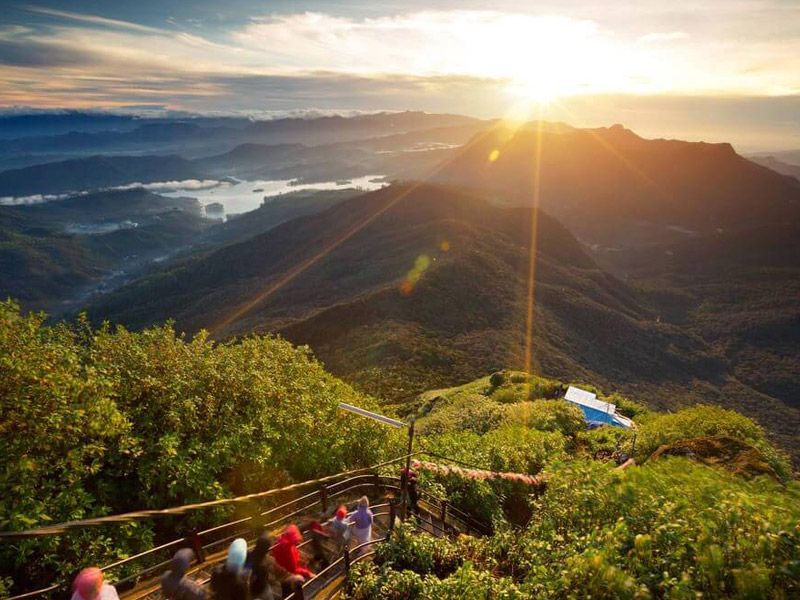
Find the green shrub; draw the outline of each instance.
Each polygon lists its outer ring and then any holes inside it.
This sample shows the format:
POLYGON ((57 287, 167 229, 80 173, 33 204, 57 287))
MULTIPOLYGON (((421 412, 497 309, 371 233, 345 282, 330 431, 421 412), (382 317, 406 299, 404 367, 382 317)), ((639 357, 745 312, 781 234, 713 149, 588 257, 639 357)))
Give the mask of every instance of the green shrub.
POLYGON ((505 423, 516 425, 522 425, 542 431, 557 431, 568 436, 572 436, 586 429, 586 423, 583 413, 578 407, 563 400, 537 400, 507 406, 505 410, 505 423))
POLYGON ((791 476, 791 469, 788 459, 768 442, 763 428, 752 420, 734 411, 714 406, 699 405, 670 414, 654 415, 644 421, 639 428, 637 439, 636 458, 640 461, 646 460, 659 446, 683 440, 706 436, 726 436, 736 438, 754 445, 765 455, 771 467, 785 480, 791 476))
POLYGON ((494 388, 500 387, 505 383, 506 379, 506 373, 503 371, 499 371, 492 374, 489 379, 490 385, 494 388))
POLYGON ((502 404, 509 404, 521 402, 528 398, 527 391, 524 385, 520 384, 509 384, 496 389, 491 394, 491 399, 497 403, 502 404))
POLYGON ((602 400, 610 403, 616 405, 616 412, 626 417, 636 420, 642 416, 651 414, 653 412, 642 404, 616 393, 607 396, 603 396, 602 400))
POLYGON ((635 432, 629 429, 618 427, 608 426, 604 426, 593 429, 583 431, 578 434, 578 444, 582 451, 584 456, 589 458, 596 457, 609 457, 618 449, 630 454, 632 453, 633 443, 635 432))
POLYGON ((432 435, 453 432, 471 431, 480 434, 485 433, 500 424, 504 415, 499 405, 492 400, 480 394, 472 394, 459 398, 443 407, 433 411, 426 417, 421 418, 417 422, 418 431, 425 435, 432 435))
POLYGON ((545 495, 535 502, 534 521, 525 534, 514 539, 500 536, 497 544, 486 549, 503 558, 503 570, 524 574, 525 582, 534 593, 549 597, 680 597, 747 597, 751 586, 766 592, 761 597, 792 597, 800 592, 800 531, 796 526, 800 513, 798 484, 792 482, 787 490, 769 479, 749 481, 684 459, 670 458, 621 472, 599 463, 576 461, 553 468, 545 495), (744 574, 757 575, 757 582, 744 574))
POLYGON ((410 570, 422 575, 429 574, 434 574, 438 577, 445 577, 456 570, 461 565, 462 559, 457 545, 444 538, 438 539, 419 531, 413 521, 400 524, 394 529, 388 542, 378 546, 375 557, 376 564, 388 566, 396 570, 410 570))
POLYGON ((528 374, 520 371, 516 372, 512 372, 509 379, 510 379, 511 383, 527 383, 529 378, 528 374))
POLYGON ((412 600, 420 598, 423 588, 423 581, 420 575, 412 571, 400 571, 389 568, 379 569, 375 563, 362 561, 354 564, 348 578, 351 585, 351 592, 347 597, 353 600, 375 600, 379 599, 394 600, 412 600))
MULTIPOLYGON (((391 445, 386 427, 338 410, 340 400, 377 409, 377 403, 326 373, 305 348, 298 349, 275 337, 254 337, 227 344, 212 343, 203 333, 188 341, 169 326, 152 328, 136 333, 106 327, 93 331, 84 320, 75 325, 44 326, 44 315, 21 315, 16 304, 0 302, 0 453, 4 462, 0 478, 0 529, 19 530, 46 524, 144 508, 159 508, 235 495, 376 462, 391 445)), ((14 545, 0 544, 0 572, 11 575, 16 585, 28 588, 66 577, 79 566, 102 564, 150 547, 156 539, 151 524, 141 523, 54 538, 32 538, 14 545)), ((159 534, 170 539, 184 534, 188 522, 161 520, 159 534)), ((220 513, 197 513, 195 525, 215 520, 220 513)))

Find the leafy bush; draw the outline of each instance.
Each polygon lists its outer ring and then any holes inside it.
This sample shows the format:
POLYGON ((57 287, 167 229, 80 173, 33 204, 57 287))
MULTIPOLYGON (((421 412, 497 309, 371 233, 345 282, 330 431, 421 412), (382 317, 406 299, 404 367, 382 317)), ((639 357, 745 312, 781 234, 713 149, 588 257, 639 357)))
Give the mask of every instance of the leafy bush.
POLYGON ((376 552, 375 561, 378 565, 387 565, 396 570, 410 570, 422 575, 429 574, 434 574, 438 577, 445 577, 455 571, 462 564, 462 558, 458 546, 446 539, 439 539, 418 531, 413 522, 405 522, 394 529, 388 542, 379 546, 376 552))
POLYGON ((470 544, 471 538, 462 538, 457 543, 444 538, 435 538, 427 534, 418 534, 410 524, 404 524, 396 528, 388 542, 378 547, 374 563, 356 563, 350 575, 351 599, 369 600, 386 598, 432 600, 436 599, 491 598, 528 598, 509 578, 497 578, 488 570, 475 568, 472 564, 463 560, 462 550, 470 544))
POLYGON ((620 449, 631 455, 633 444, 633 440, 635 433, 629 429, 618 427, 608 426, 604 426, 593 429, 580 432, 578 436, 578 443, 581 449, 583 455, 589 458, 611 457, 615 450, 620 449))
POLYGON ((768 442, 763 428, 752 420, 734 411, 714 406, 699 405, 670 414, 654 415, 643 422, 638 433, 636 453, 637 460, 643 461, 662 445, 693 438, 705 436, 727 436, 746 441, 762 451, 771 466, 782 478, 787 479, 792 475, 788 459, 768 442))
POLYGON ((506 373, 503 371, 499 371, 492 374, 489 379, 490 385, 494 388, 500 387, 502 385, 506 382, 506 373))
POLYGON ((528 397, 526 386, 522 384, 508 384, 494 390, 491 395, 491 399, 497 403, 502 404, 514 404, 525 401, 528 397))
POLYGON ((631 419, 636 420, 642 416, 651 414, 653 412, 642 404, 629 399, 617 392, 607 396, 602 396, 602 400, 610 403, 616 405, 616 412, 631 419))
POLYGON ((543 431, 556 431, 568 436, 573 436, 587 428, 583 413, 578 407, 563 400, 539 400, 530 402, 524 402, 507 406, 505 412, 505 422, 509 424, 520 425, 543 431))
MULTIPOLYGON (((377 409, 376 403, 325 372, 306 349, 297 349, 275 337, 255 337, 228 344, 214 344, 203 333, 188 341, 166 326, 133 333, 120 328, 92 330, 87 324, 44 326, 44 315, 21 315, 16 304, 0 302, 0 454, 5 462, 0 477, 0 528, 10 530, 143 508, 156 508, 229 496, 376 462, 388 446, 387 428, 338 410, 339 400, 377 409)), ((108 562, 153 544, 151 525, 140 524, 57 538, 39 538, 0 547, 0 572, 11 574, 16 586, 30 588, 67 575, 80 565, 108 562)), ((174 538, 184 533, 163 520, 160 534, 174 538)), ((211 520, 213 513, 196 517, 211 520)))
POLYGON ((800 592, 800 531, 796 526, 800 513, 798 484, 792 482, 787 490, 769 480, 748 481, 681 458, 672 458, 620 472, 600 463, 576 461, 552 469, 546 494, 535 502, 533 523, 523 536, 503 534, 486 543, 484 551, 502 559, 500 571, 520 574, 531 593, 548 597, 636 598, 643 597, 716 597, 792 597, 800 592))
POLYGON ((373 562, 360 562, 353 565, 349 578, 352 588, 351 592, 348 597, 353 600, 374 600, 378 599, 393 600, 408 600, 420 598, 423 590, 423 581, 420 575, 410 570, 400 571, 389 568, 379 569, 373 562))
POLYGON ((460 398, 422 418, 417 421, 418 432, 427 435, 455 432, 470 431, 481 434, 486 432, 500 424, 504 416, 501 409, 496 402, 480 394, 471 394, 460 398))

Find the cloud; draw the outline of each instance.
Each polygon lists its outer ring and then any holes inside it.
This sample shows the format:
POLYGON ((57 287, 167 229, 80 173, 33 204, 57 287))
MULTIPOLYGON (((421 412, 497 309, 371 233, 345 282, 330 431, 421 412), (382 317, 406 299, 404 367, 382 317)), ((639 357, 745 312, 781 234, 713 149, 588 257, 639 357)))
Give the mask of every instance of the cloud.
POLYGON ((136 189, 142 189, 155 192, 168 192, 182 190, 190 191, 205 190, 227 185, 227 183, 219 180, 203 180, 190 179, 186 180, 179 180, 147 183, 135 182, 128 184, 91 190, 74 191, 60 194, 37 194, 25 196, 8 196, 0 197, 0 206, 9 206, 32 205, 78 197, 86 196, 91 193, 100 192, 113 192, 128 191, 136 189))
POLYGON ((645 43, 658 43, 686 39, 690 38, 689 34, 683 31, 672 31, 668 32, 652 32, 639 37, 637 41, 645 43))
POLYGON ((95 25, 103 27, 128 30, 135 32, 163 34, 169 31, 139 24, 127 21, 86 14, 30 5, 25 7, 27 11, 43 15, 95 25))

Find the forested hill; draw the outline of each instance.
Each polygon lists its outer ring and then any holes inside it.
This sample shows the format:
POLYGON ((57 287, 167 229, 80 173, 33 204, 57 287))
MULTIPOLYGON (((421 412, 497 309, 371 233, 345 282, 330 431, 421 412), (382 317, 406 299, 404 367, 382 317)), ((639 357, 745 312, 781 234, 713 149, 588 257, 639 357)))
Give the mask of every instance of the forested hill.
POLYGON ((754 163, 736 153, 731 145, 642 138, 619 124, 606 128, 586 129, 531 123, 516 129, 497 128, 476 136, 435 174, 435 180, 485 191, 501 192, 508 201, 524 204, 537 203, 561 221, 583 241, 620 250, 654 242, 675 240, 693 233, 703 234, 800 220, 800 181, 754 163))
POLYGON ((453 385, 506 365, 522 365, 525 353, 530 244, 535 239, 536 256, 532 350, 535 369, 554 376, 589 380, 630 393, 653 406, 672 408, 698 402, 711 402, 740 409, 769 427, 786 447, 796 449, 800 412, 761 392, 741 380, 723 343, 713 344, 682 323, 669 323, 655 294, 644 293, 599 267, 569 231, 545 212, 534 213, 530 207, 501 207, 489 202, 487 196, 445 186, 401 183, 344 201, 323 212, 289 221, 265 233, 159 272, 104 297, 88 308, 90 318, 140 327, 174 318, 178 330, 210 329, 217 338, 255 331, 278 331, 294 343, 309 344, 332 372, 389 403, 406 404, 424 389, 453 385), (530 235, 533 220, 537 221, 536 236, 530 235))

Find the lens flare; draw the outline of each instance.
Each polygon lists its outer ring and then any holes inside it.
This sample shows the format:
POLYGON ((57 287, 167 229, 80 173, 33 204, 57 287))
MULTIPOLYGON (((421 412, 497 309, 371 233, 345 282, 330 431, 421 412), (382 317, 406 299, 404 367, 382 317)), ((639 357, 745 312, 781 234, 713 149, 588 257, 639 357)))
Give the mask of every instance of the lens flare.
POLYGON ((400 285, 400 292, 404 295, 410 295, 417 283, 430 266, 431 262, 431 258, 427 254, 422 254, 415 259, 414 265, 400 285))

